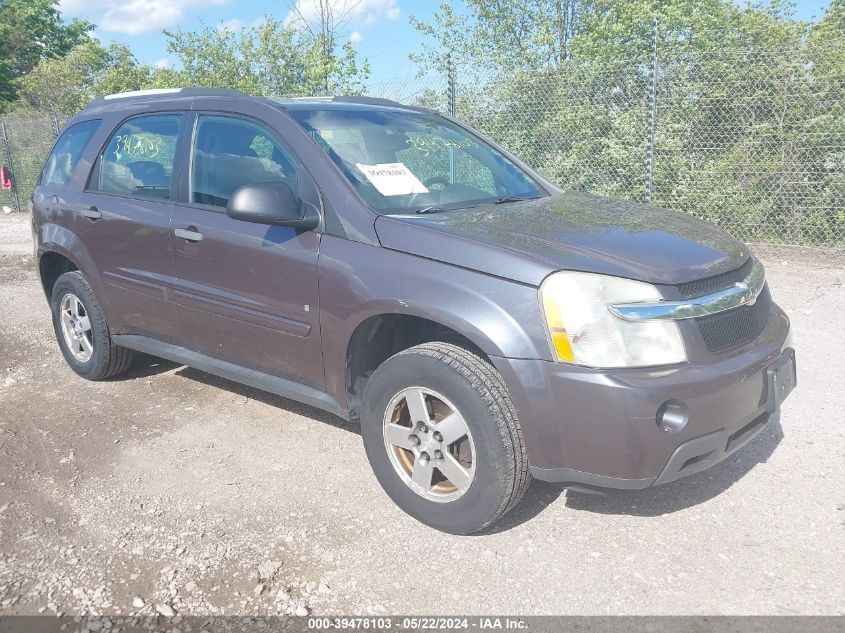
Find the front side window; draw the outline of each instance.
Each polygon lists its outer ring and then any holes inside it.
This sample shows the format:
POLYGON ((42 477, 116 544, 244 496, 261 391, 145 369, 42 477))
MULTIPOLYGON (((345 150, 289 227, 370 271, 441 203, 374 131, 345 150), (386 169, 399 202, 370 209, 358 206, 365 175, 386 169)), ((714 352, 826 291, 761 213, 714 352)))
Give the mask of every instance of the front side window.
POLYGON ((199 119, 194 144, 191 182, 192 202, 225 208, 233 194, 240 187, 261 183, 280 182, 288 184, 296 195, 297 191, 297 167, 290 154, 267 129, 257 124, 238 118, 223 116, 202 115, 199 119))
POLYGON ((312 109, 291 109, 289 113, 329 155, 360 194, 375 209, 384 213, 407 213, 431 207, 460 208, 510 198, 533 198, 546 195, 531 176, 479 137, 435 114, 390 110, 316 108, 312 109))
POLYGON ((121 195, 169 199, 177 142, 182 120, 182 115, 145 115, 128 120, 117 129, 108 142, 98 161, 92 188, 100 192, 121 195))
POLYGON ((67 184, 73 171, 77 165, 84 149, 101 123, 101 120, 91 120, 78 123, 67 129, 57 141, 46 163, 40 185, 49 186, 62 186, 67 184))

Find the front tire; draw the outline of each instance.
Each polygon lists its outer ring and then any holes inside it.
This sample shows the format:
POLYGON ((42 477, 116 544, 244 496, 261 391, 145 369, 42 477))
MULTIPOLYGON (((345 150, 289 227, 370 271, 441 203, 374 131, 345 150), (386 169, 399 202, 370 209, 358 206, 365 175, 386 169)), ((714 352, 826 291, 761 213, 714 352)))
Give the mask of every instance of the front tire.
POLYGON ((400 508, 423 523, 442 531, 455 534, 470 534, 481 530, 495 522, 515 506, 527 489, 530 479, 523 437, 515 410, 502 379, 494 367, 476 355, 456 345, 434 342, 416 346, 392 356, 373 373, 366 387, 362 420, 362 434, 367 455, 376 476, 385 491, 400 508))
POLYGON ((132 351, 115 345, 111 338, 108 326, 91 288, 83 274, 77 270, 60 275, 52 289, 51 304, 54 330, 61 350, 70 367, 83 378, 94 381, 104 380, 125 372, 132 360, 132 351))

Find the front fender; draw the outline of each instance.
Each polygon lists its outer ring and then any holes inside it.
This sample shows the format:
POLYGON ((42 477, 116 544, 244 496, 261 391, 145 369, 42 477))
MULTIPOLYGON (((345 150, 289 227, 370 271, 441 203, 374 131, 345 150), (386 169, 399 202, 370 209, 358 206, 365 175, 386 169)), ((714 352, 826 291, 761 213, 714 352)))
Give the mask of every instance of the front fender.
POLYGON ((536 288, 446 264, 376 246, 354 242, 326 235, 322 240, 319 264, 320 309, 327 391, 335 396, 343 407, 346 403, 346 358, 348 343, 358 326, 372 316, 383 314, 399 314, 424 318, 454 330, 471 341, 487 355, 512 358, 552 360, 540 313, 536 288))

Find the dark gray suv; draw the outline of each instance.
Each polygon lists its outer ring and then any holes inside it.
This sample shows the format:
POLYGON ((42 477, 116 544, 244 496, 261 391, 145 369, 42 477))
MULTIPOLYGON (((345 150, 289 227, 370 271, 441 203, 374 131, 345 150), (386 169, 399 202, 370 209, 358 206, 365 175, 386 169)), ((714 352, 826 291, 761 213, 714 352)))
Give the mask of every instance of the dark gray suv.
POLYGON ((360 421, 365 450, 380 485, 402 509, 426 524, 451 533, 472 533, 489 525, 515 506, 533 477, 583 490, 638 489, 665 483, 707 468, 743 446, 762 430, 797 381, 787 316, 772 302, 761 265, 744 245, 711 224, 678 213, 561 190, 495 143, 445 115, 367 97, 276 101, 223 90, 175 89, 115 95, 98 100, 70 121, 54 146, 33 197, 32 225, 41 278, 62 352, 74 371, 90 380, 110 379, 128 368, 134 350, 156 355, 360 421))

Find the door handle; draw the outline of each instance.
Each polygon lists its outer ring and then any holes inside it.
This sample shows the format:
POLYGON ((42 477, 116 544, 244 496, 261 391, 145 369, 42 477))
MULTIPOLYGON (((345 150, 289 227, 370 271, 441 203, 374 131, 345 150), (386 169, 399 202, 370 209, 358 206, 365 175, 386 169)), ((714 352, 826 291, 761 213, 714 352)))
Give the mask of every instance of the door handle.
POLYGON ((199 232, 190 230, 182 229, 175 229, 174 234, 178 237, 186 240, 192 242, 199 242, 203 240, 203 234, 199 232))
POLYGON ((81 215, 91 220, 97 220, 102 218, 102 213, 94 206, 92 206, 87 208, 83 208, 80 212, 81 215))

